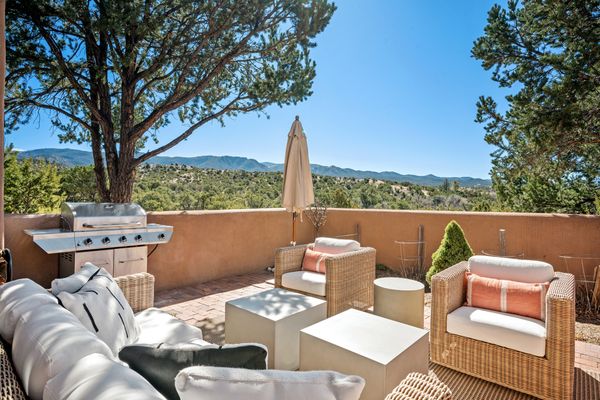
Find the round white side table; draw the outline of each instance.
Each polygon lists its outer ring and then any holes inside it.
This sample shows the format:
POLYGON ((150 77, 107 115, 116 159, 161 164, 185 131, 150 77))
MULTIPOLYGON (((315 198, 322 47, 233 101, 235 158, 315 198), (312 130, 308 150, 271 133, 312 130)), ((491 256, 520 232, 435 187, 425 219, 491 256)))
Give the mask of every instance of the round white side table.
POLYGON ((419 328, 423 328, 424 320, 424 285, 420 282, 404 278, 390 277, 379 278, 374 281, 374 314, 414 326, 419 328))

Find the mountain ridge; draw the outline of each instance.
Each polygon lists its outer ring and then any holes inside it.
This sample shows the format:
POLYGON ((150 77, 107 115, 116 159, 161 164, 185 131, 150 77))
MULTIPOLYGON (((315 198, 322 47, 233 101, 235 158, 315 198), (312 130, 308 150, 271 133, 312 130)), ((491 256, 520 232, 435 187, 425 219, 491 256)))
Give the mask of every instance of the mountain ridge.
MULTIPOLYGON (((441 177, 431 174, 424 175, 402 174, 392 171, 383 171, 379 172, 340 167, 334 165, 328 166, 316 164, 311 164, 311 169, 314 174, 337 177, 347 177, 363 179, 375 179, 399 182, 407 182, 427 186, 440 186, 447 178, 449 182, 456 181, 462 186, 471 187, 491 186, 491 180, 487 179, 468 177, 441 177)), ((168 165, 173 164, 179 164, 202 168, 229 170, 242 170, 250 172, 283 172, 283 164, 268 162, 260 162, 254 159, 236 156, 218 156, 204 155, 206 156, 184 157, 156 156, 149 160, 148 164, 168 165)), ((52 148, 37 149, 18 152, 18 158, 25 158, 42 159, 69 167, 91 165, 93 162, 92 153, 84 150, 52 148)))

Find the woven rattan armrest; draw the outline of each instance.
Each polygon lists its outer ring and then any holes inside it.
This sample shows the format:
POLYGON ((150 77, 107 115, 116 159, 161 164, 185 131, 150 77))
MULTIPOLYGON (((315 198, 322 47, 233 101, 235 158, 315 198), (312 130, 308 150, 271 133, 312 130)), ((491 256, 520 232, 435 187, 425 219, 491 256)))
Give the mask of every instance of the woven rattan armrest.
MULTIPOLYGON (((556 277, 551 283, 546 298, 546 323, 547 345, 547 357, 550 359, 559 356, 563 357, 568 356, 574 360, 575 320, 575 279, 572 274, 556 272, 556 277)), ((573 365, 573 361, 569 363, 573 365)))
POLYGON ((122 291, 134 312, 138 312, 154 306, 154 293, 155 277, 149 273, 144 272, 116 277, 114 279, 122 291))
POLYGON ((302 262, 307 245, 296 245, 298 246, 293 246, 278 248, 275 252, 275 287, 281 287, 281 278, 284 273, 300 270, 302 266, 302 262))
POLYGON ((431 285, 432 295, 432 317, 435 321, 435 324, 432 320, 432 328, 438 329, 442 332, 446 332, 447 315, 464 304, 466 294, 465 281, 465 273, 467 270, 468 263, 463 261, 440 272, 432 277, 431 285))
POLYGON ((334 315, 349 308, 366 309, 373 305, 373 292, 374 294, 373 282, 375 278, 376 249, 362 246, 359 250, 335 255, 331 255, 325 260, 326 266, 326 298, 328 302, 328 316, 334 315))
POLYGON ((0 400, 26 400, 27 398, 23 390, 20 382, 15 372, 11 362, 10 356, 7 351, 8 345, 1 340, 0 341, 0 400))
POLYGON ((449 388, 437 378, 433 372, 430 372, 429 375, 414 372, 407 375, 407 376, 384 400, 452 400, 452 394, 449 388))

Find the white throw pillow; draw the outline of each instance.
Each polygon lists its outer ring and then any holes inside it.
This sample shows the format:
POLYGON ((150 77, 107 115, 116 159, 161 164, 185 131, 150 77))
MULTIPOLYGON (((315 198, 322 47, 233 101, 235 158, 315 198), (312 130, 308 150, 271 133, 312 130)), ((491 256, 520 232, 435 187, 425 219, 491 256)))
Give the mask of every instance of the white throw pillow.
POLYGON ((65 371, 48 381, 43 392, 43 400, 49 400, 142 400, 165 399, 148 381, 132 370, 100 354, 91 354, 82 358, 70 369, 65 371))
POLYGON ((0 286, 0 335, 7 343, 12 343, 14 332, 19 318, 23 313, 36 308, 44 304, 58 304, 57 299, 41 286, 29 279, 21 279, 12 281, 0 286))
POLYGON ((140 331, 132 310, 120 288, 110 275, 102 268, 99 273, 93 275, 87 283, 76 293, 61 292, 57 295, 64 307, 75 315, 87 329, 93 333, 110 347, 116 357, 121 348, 136 341, 140 331))
POLYGON ((52 292, 55 296, 64 291, 71 293, 75 293, 84 286, 93 274, 101 272, 98 267, 89 262, 86 262, 79 271, 65 278, 55 279, 51 282, 51 288, 52 292))
POLYGON ((508 280, 526 283, 541 283, 551 281, 554 277, 554 271, 552 265, 545 262, 533 260, 515 259, 500 257, 477 255, 469 258, 468 265, 470 272, 477 275, 488 278, 508 280))
POLYGON ((140 329, 140 333, 135 344, 156 344, 160 343, 169 344, 176 344, 188 342, 195 340, 202 340, 202 330, 183 321, 162 310, 155 308, 150 308, 135 314, 135 319, 140 329))
POLYGON ((17 323, 12 347, 13 351, 12 357, 15 368, 22 382, 27 395, 33 400, 42 399, 42 392, 47 381, 64 371, 71 370, 73 365, 81 358, 93 353, 99 353, 112 358, 112 353, 105 343, 101 341, 94 335, 84 328, 75 316, 57 304, 45 304, 22 314, 17 323))
POLYGON ((176 389, 181 400, 196 400, 200 399, 223 400, 255 400, 274 399, 297 400, 358 400, 365 385, 364 379, 357 376, 350 376, 331 371, 307 371, 252 370, 244 369, 199 366, 186 368, 179 372, 175 380, 176 389))
POLYGON ((330 254, 339 254, 359 250, 360 248, 360 243, 354 240, 342 239, 323 237, 319 237, 315 239, 314 246, 313 250, 319 252, 330 254))

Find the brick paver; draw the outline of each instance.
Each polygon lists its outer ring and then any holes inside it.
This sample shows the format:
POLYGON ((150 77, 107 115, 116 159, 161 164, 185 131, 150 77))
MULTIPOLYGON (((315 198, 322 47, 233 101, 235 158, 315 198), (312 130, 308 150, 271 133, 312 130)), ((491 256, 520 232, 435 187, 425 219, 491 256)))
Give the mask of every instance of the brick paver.
MULTIPOLYGON (((202 329, 205 340, 215 343, 224 343, 224 319, 225 301, 254 294, 272 288, 272 284, 266 281, 272 279, 272 273, 264 271, 255 273, 230 277, 186 287, 158 292, 155 297, 155 306, 169 312, 179 318, 202 329)), ((600 371, 600 346, 594 344, 577 341, 575 345, 575 366, 583 369, 600 371)), ((427 305, 424 311, 425 319, 425 328, 429 330, 430 320, 430 309, 427 305)))

